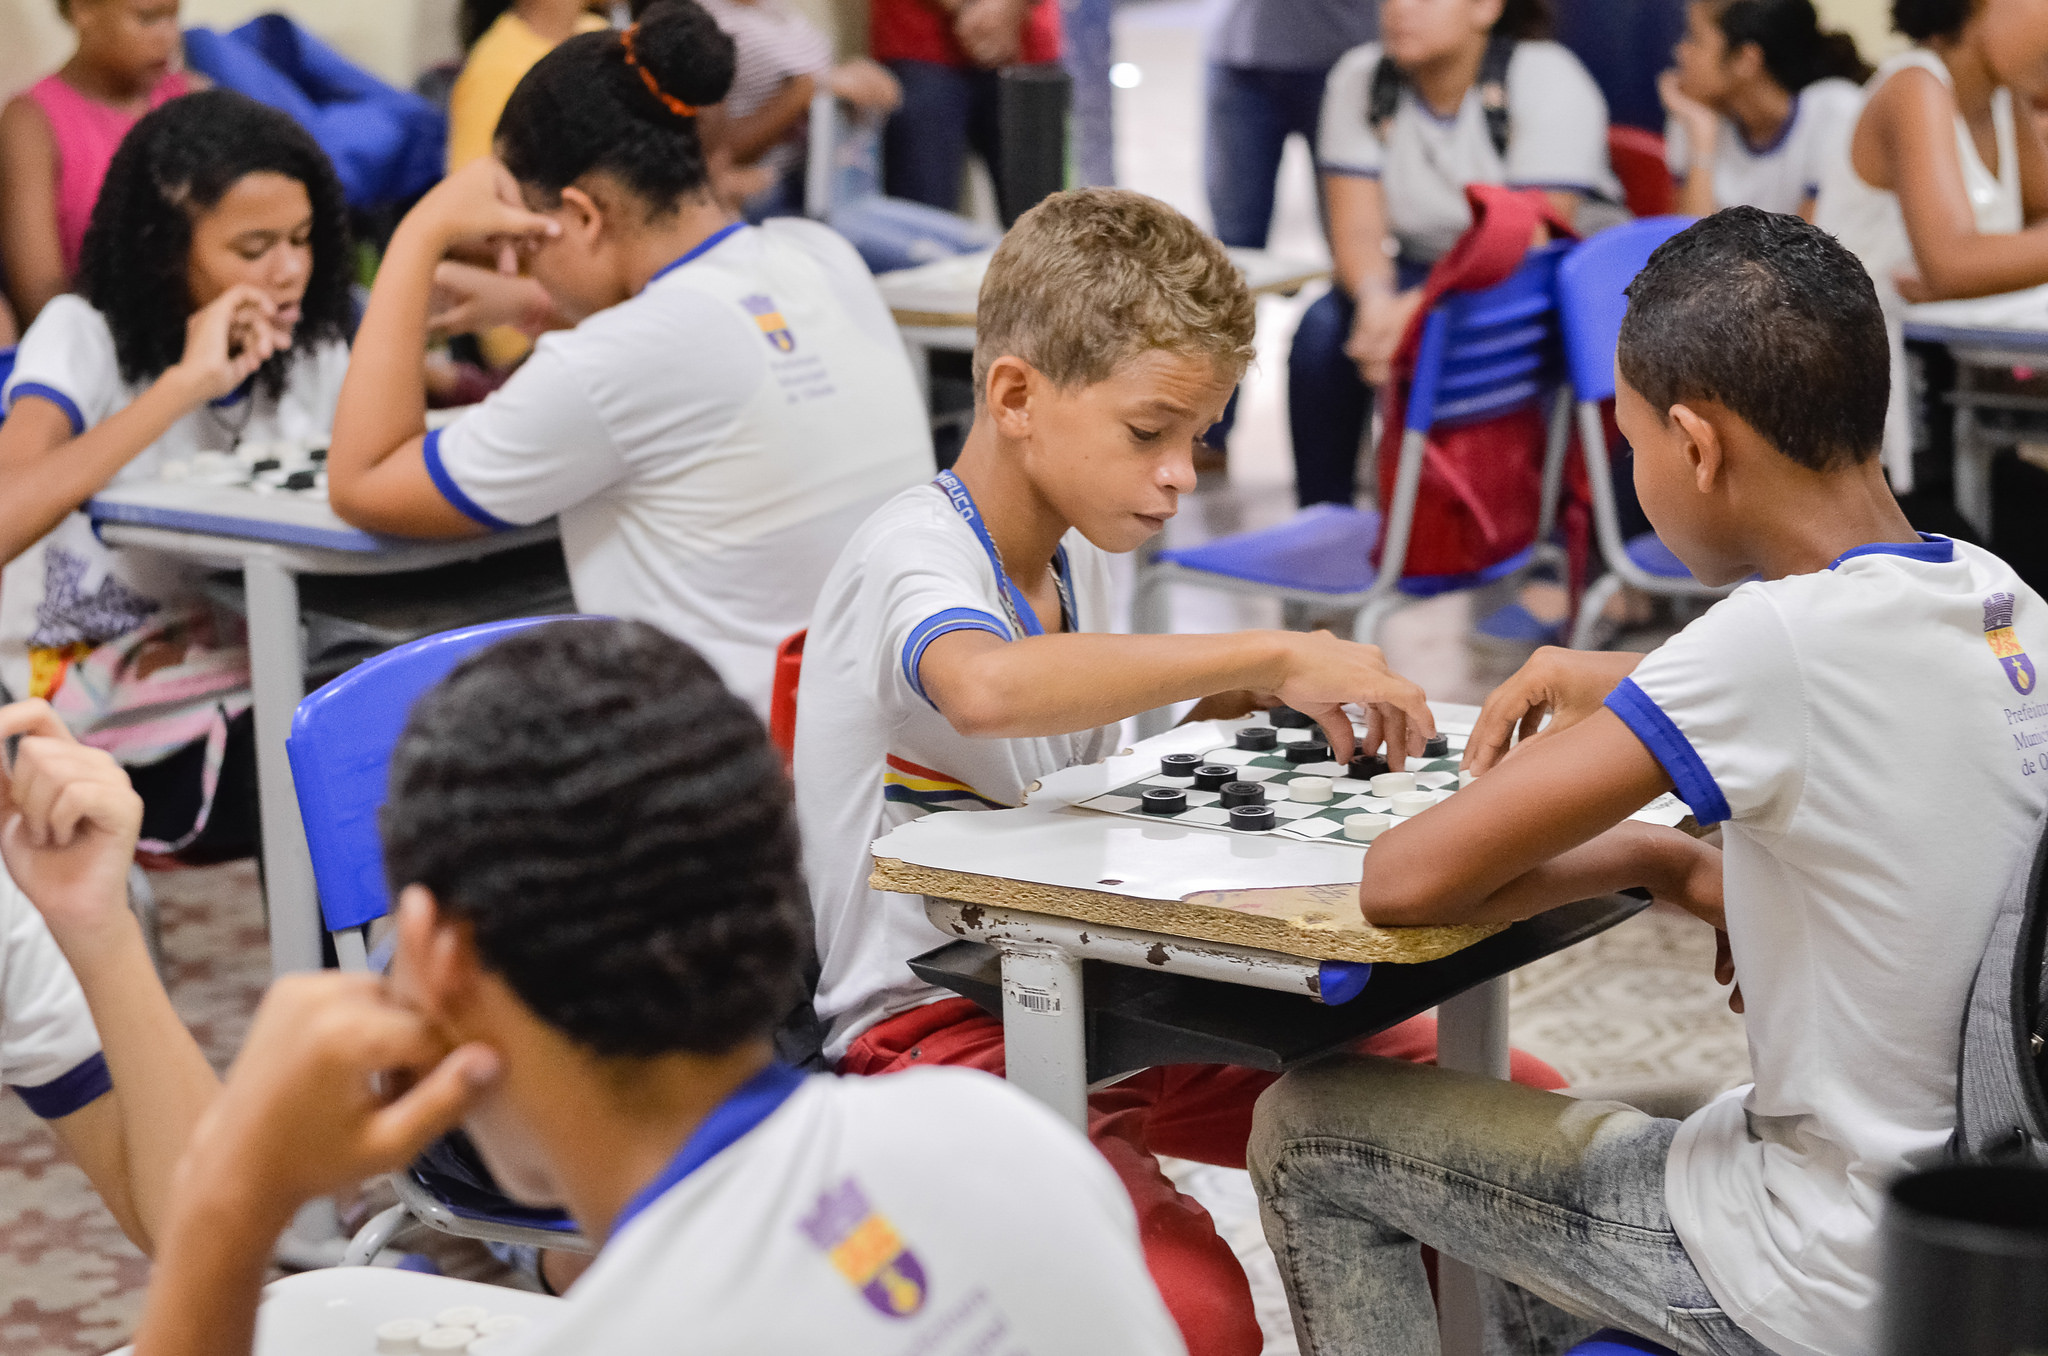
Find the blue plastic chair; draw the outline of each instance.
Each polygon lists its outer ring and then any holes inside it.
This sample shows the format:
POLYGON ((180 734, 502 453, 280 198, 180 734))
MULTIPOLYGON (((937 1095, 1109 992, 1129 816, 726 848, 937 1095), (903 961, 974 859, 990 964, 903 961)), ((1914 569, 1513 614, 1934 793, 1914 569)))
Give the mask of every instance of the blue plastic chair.
POLYGON ((1544 481, 1546 489, 1537 539, 1505 559, 1475 574, 1411 575, 1404 572, 1429 430, 1487 419, 1557 399, 1562 385, 1562 361, 1554 282, 1571 244, 1560 242, 1534 250, 1511 277, 1488 290, 1448 295, 1425 321, 1410 392, 1392 503, 1377 511, 1328 504, 1311 506, 1277 527, 1219 538, 1195 547, 1159 551, 1140 571, 1133 606, 1134 630, 1155 633, 1170 631, 1166 588, 1177 583, 1269 596, 1322 611, 1352 611, 1354 639, 1370 644, 1387 615, 1415 601, 1507 581, 1534 563, 1551 525, 1555 484, 1561 476, 1566 406, 1553 405, 1544 481), (1378 569, 1370 557, 1383 531, 1387 540, 1378 569))
POLYGON ((1694 221, 1691 217, 1667 216, 1639 220, 1608 230, 1582 243, 1557 270, 1557 292, 1568 368, 1591 497, 1596 540, 1609 569, 1583 596, 1569 643, 1574 650, 1592 647, 1607 603, 1625 584, 1655 595, 1712 600, 1729 591, 1702 584, 1653 532, 1623 539, 1611 479, 1610 454, 1602 405, 1615 397, 1614 357, 1626 305, 1625 289, 1658 246, 1694 221))
MULTIPOLYGON (((530 627, 573 618, 541 617, 498 621, 424 637, 366 661, 306 697, 296 710, 286 745, 324 917, 343 970, 369 969, 363 929, 390 911, 377 814, 386 800, 390 757, 415 702, 469 655, 530 627)), ((416 1166, 390 1176, 400 1202, 368 1222, 349 1245, 348 1264, 367 1264, 411 1217, 458 1236, 568 1250, 594 1251, 565 1213, 522 1207, 465 1184, 420 1174, 416 1166)))

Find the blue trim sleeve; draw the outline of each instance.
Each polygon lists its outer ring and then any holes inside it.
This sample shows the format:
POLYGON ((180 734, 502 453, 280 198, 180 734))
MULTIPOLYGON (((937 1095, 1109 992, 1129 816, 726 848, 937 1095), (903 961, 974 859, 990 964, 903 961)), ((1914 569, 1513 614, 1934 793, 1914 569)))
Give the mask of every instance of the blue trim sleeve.
POLYGON ((1012 639, 1009 629, 1001 620, 987 613, 972 609, 954 608, 933 615, 912 629, 904 644, 901 657, 904 675, 911 689, 922 699, 931 702, 923 687, 919 673, 922 656, 931 643, 941 636, 955 631, 970 630, 986 631, 1005 641, 1012 639))
POLYGON ((1730 807, 1720 787, 1691 743, 1671 719, 1632 679, 1623 679, 1603 703, 1629 727, 1671 777, 1678 797, 1685 802, 1702 827, 1722 822, 1732 817, 1730 807))
POLYGON ((434 429, 426 434, 423 446, 423 459, 432 482, 451 506, 481 525, 493 531, 511 530, 517 525, 497 517, 475 502, 454 480, 446 468, 440 452, 440 439, 444 429, 434 429))
POLYGON ((103 1053, 96 1052, 68 1072, 49 1082, 32 1087, 17 1087, 15 1091, 34 1114, 45 1120, 59 1119, 81 1110, 112 1090, 111 1077, 103 1053))
POLYGON ((58 406, 68 419, 74 438, 85 431, 86 425, 82 412, 74 400, 62 391, 41 382, 25 381, 15 385, 9 393, 8 408, 10 413, 23 396, 31 395, 40 397, 58 406))
POLYGON ((1317 166, 1320 173, 1338 176, 1378 180, 1383 176, 1381 171, 1378 167, 1370 168, 1346 165, 1322 160, 1317 166))

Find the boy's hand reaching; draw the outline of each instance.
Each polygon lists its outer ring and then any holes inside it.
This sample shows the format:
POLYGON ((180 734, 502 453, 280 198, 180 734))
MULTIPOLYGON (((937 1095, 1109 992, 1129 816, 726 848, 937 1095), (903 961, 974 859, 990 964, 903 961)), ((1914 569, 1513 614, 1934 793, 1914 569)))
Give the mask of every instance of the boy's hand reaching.
POLYGON ((142 818, 142 803, 125 773, 109 754, 77 742, 45 701, 30 700, 0 708, 0 745, 19 738, 10 761, 0 757, 0 852, 13 879, 43 915, 59 945, 74 956, 133 923, 127 908, 127 879, 142 818))
POLYGON ((381 980, 365 975, 327 973, 281 977, 266 995, 217 1103, 201 1124, 182 1169, 183 1189, 192 1201, 225 1201, 279 1229, 303 1202, 352 1187, 368 1177, 398 1169, 461 1119, 498 1074, 496 1052, 477 1044, 452 1049, 421 1016, 389 998, 381 980))
POLYGON ((1617 684, 1631 673, 1644 656, 1627 652, 1582 652, 1548 646, 1540 648, 1521 668, 1487 697, 1467 744, 1462 765, 1474 772, 1484 772, 1509 754, 1512 748, 1565 731, 1600 709, 1617 684))
POLYGON ((1326 630, 1307 634, 1293 633, 1284 674, 1272 693, 1286 704, 1314 718, 1327 735, 1335 762, 1349 762, 1357 742, 1345 704, 1358 706, 1367 717, 1363 751, 1376 752, 1383 743, 1390 766, 1399 768, 1406 756, 1420 756, 1425 740, 1437 731, 1422 688, 1391 671, 1380 648, 1338 639, 1326 630))

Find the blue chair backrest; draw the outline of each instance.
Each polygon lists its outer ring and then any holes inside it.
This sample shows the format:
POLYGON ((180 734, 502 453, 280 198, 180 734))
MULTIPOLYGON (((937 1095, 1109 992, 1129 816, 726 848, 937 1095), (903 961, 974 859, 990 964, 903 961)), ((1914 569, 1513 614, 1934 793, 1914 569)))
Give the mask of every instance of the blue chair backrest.
POLYGON ((1658 246, 1696 220, 1685 215, 1641 219, 1608 230, 1581 243, 1558 268, 1557 288, 1568 370, 1575 394, 1581 401, 1604 401, 1615 396, 1613 364, 1618 336, 1628 303, 1624 291, 1658 246))
POLYGON ((1573 246, 1568 242, 1556 242, 1531 251, 1513 275, 1491 288, 1445 296, 1425 323, 1404 423, 1411 432, 1491 418, 1539 401, 1557 381, 1560 368, 1555 286, 1556 271, 1573 246))
POLYGON ((361 926, 388 913, 389 897, 384 874, 378 814, 386 798, 389 760, 415 702, 470 654, 528 628, 566 618, 538 617, 494 622, 424 637, 366 661, 304 698, 295 712, 287 747, 325 922, 330 932, 361 926))

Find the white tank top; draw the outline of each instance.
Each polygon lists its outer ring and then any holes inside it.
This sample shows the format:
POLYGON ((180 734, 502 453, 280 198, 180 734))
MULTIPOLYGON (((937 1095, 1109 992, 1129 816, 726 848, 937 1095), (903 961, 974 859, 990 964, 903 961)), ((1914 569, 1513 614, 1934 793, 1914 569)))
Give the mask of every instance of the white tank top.
MULTIPOLYGON (((1883 458, 1895 490, 1904 493, 1912 487, 1910 427, 1902 333, 1903 301, 1893 277, 1918 270, 1896 193, 1868 185, 1854 169, 1852 154, 1854 123, 1829 166, 1816 205, 1815 221, 1860 258, 1871 276, 1886 317, 1892 352, 1892 388, 1883 458)), ((1996 173, 1984 164, 1965 120, 1958 112, 1955 123, 1959 160, 1977 228, 1981 233, 2016 233, 2025 226, 2012 92, 2002 86, 1993 92, 1992 109, 1998 164, 1996 173)), ((1885 62, 1865 85, 1866 100, 1897 72, 1913 66, 1931 72, 1953 93, 1953 79, 1938 54, 1916 47, 1885 62)))

